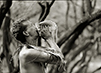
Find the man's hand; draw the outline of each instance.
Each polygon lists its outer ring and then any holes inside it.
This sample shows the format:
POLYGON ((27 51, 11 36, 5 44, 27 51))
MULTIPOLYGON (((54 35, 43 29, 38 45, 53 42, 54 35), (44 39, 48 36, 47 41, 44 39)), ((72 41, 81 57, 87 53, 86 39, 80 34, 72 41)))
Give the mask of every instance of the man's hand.
POLYGON ((46 40, 49 38, 52 38, 52 35, 50 31, 49 30, 49 26, 45 25, 41 25, 40 27, 41 37, 46 40))
POLYGON ((62 61, 58 66, 58 70, 60 73, 66 71, 66 61, 62 61))
POLYGON ((56 23, 50 20, 46 20, 44 21, 35 23, 35 25, 37 29, 40 36, 46 40, 51 37, 52 39, 54 37, 53 33, 56 31, 57 27, 56 23))

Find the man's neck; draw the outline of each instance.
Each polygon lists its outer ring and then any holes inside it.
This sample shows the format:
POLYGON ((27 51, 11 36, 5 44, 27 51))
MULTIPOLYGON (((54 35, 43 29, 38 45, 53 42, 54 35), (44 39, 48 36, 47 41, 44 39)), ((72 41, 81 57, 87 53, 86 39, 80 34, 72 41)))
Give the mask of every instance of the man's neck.
POLYGON ((25 43, 26 47, 27 46, 33 45, 31 46, 38 46, 36 45, 38 44, 34 43, 29 44, 31 43, 25 43))

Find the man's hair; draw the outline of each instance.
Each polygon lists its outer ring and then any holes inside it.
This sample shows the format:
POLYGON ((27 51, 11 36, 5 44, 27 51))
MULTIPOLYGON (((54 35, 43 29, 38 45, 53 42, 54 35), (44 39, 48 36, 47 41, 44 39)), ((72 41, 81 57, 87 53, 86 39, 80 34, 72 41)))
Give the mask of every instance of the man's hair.
POLYGON ((23 25, 23 21, 25 20, 21 19, 16 21, 15 21, 11 28, 11 32, 16 39, 22 43, 25 43, 26 42, 25 35, 24 36, 23 31, 25 31, 27 27, 27 25, 23 25))

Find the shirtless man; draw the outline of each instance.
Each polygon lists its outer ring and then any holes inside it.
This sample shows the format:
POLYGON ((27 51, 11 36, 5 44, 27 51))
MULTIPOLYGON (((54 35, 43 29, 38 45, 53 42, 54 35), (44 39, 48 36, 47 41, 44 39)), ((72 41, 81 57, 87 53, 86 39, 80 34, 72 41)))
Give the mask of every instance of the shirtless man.
POLYGON ((37 25, 33 24, 34 25, 30 24, 25 24, 22 22, 16 21, 12 27, 12 31, 11 29, 13 35, 14 35, 15 38, 23 44, 23 46, 19 54, 20 68, 20 73, 45 73, 44 65, 45 63, 52 64, 61 64, 63 61, 63 54, 62 54, 60 49, 54 41, 52 37, 52 36, 51 32, 52 33, 49 29, 50 27, 54 27, 53 28, 57 25, 54 22, 47 20, 42 22, 35 24, 37 25), (44 47, 38 46, 38 37, 41 36, 46 42, 50 47, 51 48, 47 47, 44 47))

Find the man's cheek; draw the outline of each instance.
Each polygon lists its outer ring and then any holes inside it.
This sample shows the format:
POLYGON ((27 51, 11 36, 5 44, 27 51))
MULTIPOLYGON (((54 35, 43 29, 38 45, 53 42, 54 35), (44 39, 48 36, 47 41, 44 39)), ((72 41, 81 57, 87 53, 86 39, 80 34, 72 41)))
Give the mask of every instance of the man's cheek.
POLYGON ((32 36, 36 38, 37 36, 38 38, 38 35, 35 31, 34 33, 33 31, 32 36))

